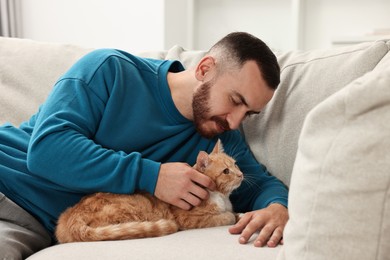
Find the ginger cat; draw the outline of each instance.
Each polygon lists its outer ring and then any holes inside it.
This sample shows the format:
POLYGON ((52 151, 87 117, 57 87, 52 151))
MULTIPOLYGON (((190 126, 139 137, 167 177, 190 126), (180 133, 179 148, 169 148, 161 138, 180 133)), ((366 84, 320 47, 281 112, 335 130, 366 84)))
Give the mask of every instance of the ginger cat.
POLYGON ((243 174, 235 164, 235 160, 223 152, 222 142, 219 140, 210 155, 203 151, 199 152, 194 168, 212 178, 217 187, 215 191, 211 192, 209 199, 204 201, 198 206, 187 211, 168 204, 147 193, 141 193, 130 195, 103 193, 97 193, 84 197, 79 203, 63 212, 59 218, 57 227, 55 232, 58 242, 63 243, 81 241, 121 240, 126 239, 164 236, 181 230, 228 225, 236 223, 236 215, 232 211, 232 206, 229 200, 230 193, 240 185, 243 179, 243 174))

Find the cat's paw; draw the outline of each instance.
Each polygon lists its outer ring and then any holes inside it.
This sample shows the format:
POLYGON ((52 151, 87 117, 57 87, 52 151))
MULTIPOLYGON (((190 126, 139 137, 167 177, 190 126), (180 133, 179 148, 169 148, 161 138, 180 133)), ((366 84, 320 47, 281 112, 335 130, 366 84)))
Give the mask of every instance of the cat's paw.
POLYGON ((236 214, 230 212, 226 212, 225 216, 226 220, 226 225, 232 225, 236 223, 236 214))
POLYGON ((234 224, 238 222, 244 214, 242 213, 234 213, 235 217, 235 223, 234 224))

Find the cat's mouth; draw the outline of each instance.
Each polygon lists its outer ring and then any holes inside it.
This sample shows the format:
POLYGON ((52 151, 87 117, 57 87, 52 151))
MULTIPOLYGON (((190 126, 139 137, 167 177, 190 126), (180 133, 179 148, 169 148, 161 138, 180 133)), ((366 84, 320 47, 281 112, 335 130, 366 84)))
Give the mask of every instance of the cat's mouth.
POLYGON ((232 186, 231 192, 232 191, 236 189, 242 184, 243 180, 243 176, 240 176, 240 177, 236 184, 232 186))

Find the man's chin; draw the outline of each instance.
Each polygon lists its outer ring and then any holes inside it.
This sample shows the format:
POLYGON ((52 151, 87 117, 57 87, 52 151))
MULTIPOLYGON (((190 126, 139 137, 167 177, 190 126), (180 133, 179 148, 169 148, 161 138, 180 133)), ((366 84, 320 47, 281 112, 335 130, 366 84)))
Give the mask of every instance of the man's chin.
POLYGON ((198 130, 198 133, 203 137, 207 139, 211 139, 222 133, 218 133, 213 131, 204 131, 198 130))
POLYGON ((211 139, 218 135, 219 134, 221 133, 217 133, 213 131, 208 131, 204 129, 200 128, 197 128, 197 132, 203 137, 207 139, 211 139))

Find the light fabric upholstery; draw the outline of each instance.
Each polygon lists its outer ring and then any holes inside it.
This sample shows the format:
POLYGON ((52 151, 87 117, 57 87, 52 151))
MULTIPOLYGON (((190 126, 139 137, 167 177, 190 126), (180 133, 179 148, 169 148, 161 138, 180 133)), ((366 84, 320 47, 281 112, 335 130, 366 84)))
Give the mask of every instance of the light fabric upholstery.
POLYGON ((299 147, 291 181, 289 201, 289 209, 290 219, 284 234, 285 246, 278 260, 298 259, 302 260, 321 259, 343 260, 348 259, 360 260, 375 259, 389 259, 390 255, 390 109, 390 66, 385 71, 375 70, 356 80, 320 104, 310 112, 304 124, 299 141, 299 147))
POLYGON ((175 60, 180 60, 184 67, 186 68, 190 68, 196 66, 197 64, 206 53, 206 51, 198 50, 185 50, 183 47, 176 45, 166 51, 151 51, 138 53, 138 55, 143 57, 150 58, 158 59, 175 60))
POLYGON ((388 47, 385 41, 379 41, 373 44, 369 43, 339 48, 301 52, 290 52, 277 56, 281 67, 281 83, 272 100, 265 108, 261 114, 253 116, 244 122, 243 129, 246 139, 255 155, 256 159, 266 165, 269 171, 280 179, 288 186, 296 154, 298 139, 303 122, 308 112, 324 99, 342 88, 355 79, 372 70, 388 51, 388 47))
MULTIPOLYGON (((331 252, 347 248, 352 252, 356 251, 366 256, 372 253, 372 243, 378 243, 377 258, 366 259, 388 259, 388 236, 390 229, 388 222, 380 220, 390 219, 388 215, 379 216, 379 200, 364 198, 384 195, 385 177, 383 169, 389 169, 387 156, 381 171, 379 167, 386 152, 375 158, 374 154, 388 144, 386 124, 380 129, 368 126, 379 124, 376 114, 382 106, 370 107, 369 103, 376 92, 368 90, 383 89, 384 79, 388 79, 390 64, 389 41, 380 41, 335 49, 285 53, 278 56, 282 69, 282 81, 272 101, 259 116, 254 116, 244 123, 242 129, 254 156, 267 166, 270 172, 289 185, 302 125, 309 111, 319 105, 308 118, 305 127, 316 131, 306 131, 300 138, 305 145, 300 147, 291 187, 290 209, 292 216, 285 235, 285 245, 275 248, 254 248, 252 244, 241 245, 237 242, 238 236, 229 234, 226 227, 184 231, 169 236, 158 238, 122 241, 65 244, 48 248, 30 257, 34 260, 57 259, 233 259, 276 259, 277 252, 283 252, 280 259, 302 259, 294 256, 303 248, 310 248, 314 254, 320 254, 318 243, 314 246, 317 240, 326 245, 328 250, 321 250, 324 259, 337 259, 331 252), (352 114, 346 114, 354 124, 361 123, 364 130, 360 138, 346 142, 342 139, 332 147, 335 168, 324 175, 307 167, 320 163, 316 161, 304 163, 310 158, 300 156, 302 148, 313 149, 312 159, 317 160, 327 141, 336 141, 328 134, 336 128, 339 115, 329 116, 324 110, 335 111, 341 107, 336 95, 343 95, 352 114), (361 230, 353 229, 348 215, 353 215, 352 222, 376 230, 364 229, 369 235, 363 238, 361 230), (309 232, 318 236, 305 239, 306 223, 316 223, 309 232), (372 143, 371 151, 366 141, 370 135, 376 138, 383 136, 381 142, 372 143), (370 86, 356 99, 351 99, 362 84, 370 86), (331 223, 340 228, 337 238, 333 236, 333 229, 324 228, 331 223), (353 115, 358 115, 363 108, 354 104, 365 105, 371 108, 352 121, 353 115), (373 169, 364 174, 355 164, 365 168, 367 162, 373 169), (384 239, 372 241, 374 233, 379 235, 379 225, 384 239), (312 184, 316 186, 320 196, 312 197, 312 184), (315 202, 317 211, 306 214, 308 206, 313 208, 315 202), (340 161, 337 156, 351 155, 347 161, 340 161), (325 193, 334 200, 332 205, 324 199, 325 193), (349 82, 356 87, 344 93, 349 82), (335 127, 322 126, 325 119, 335 127), (341 242, 337 245, 331 244, 330 238, 341 242), (318 223, 325 216, 329 218, 328 222, 318 223), (316 185, 320 177, 326 185, 316 185), (367 77, 351 83, 368 72, 367 77), (320 103, 334 93, 337 93, 325 102, 320 103), (368 222, 367 216, 371 211, 372 215, 368 222), (323 199, 324 205, 320 204, 318 199, 323 199), (341 182, 335 182, 337 176, 341 182), (346 214, 354 209, 353 214, 346 214), (362 152, 365 146, 367 153, 362 152)), ((0 37, 0 124, 11 122, 17 125, 35 113, 50 91, 55 81, 80 57, 92 49, 64 44, 56 44, 0 37)), ((181 59, 186 67, 191 67, 204 55, 204 51, 186 51, 178 45, 169 50, 140 53, 141 56, 163 59, 181 59)), ((382 212, 388 214, 388 192, 387 199, 383 197, 382 212)), ((384 123, 389 122, 387 113, 382 118, 384 123)), ((383 100, 387 95, 379 95, 379 100, 383 100)), ((349 256, 343 259, 355 259, 349 256)))
POLYGON ((174 260, 178 259, 193 260, 223 260, 232 259, 236 260, 263 259, 275 259, 281 247, 273 248, 255 248, 252 244, 242 245, 238 243, 238 236, 228 234, 226 227, 218 227, 199 230, 189 230, 158 238, 151 238, 122 241, 98 242, 89 242, 65 244, 52 247, 37 253, 27 260, 51 260, 55 259, 68 260, 85 259, 102 260, 113 259, 117 260, 121 259, 126 260, 130 259, 135 260, 174 260))
POLYGON ((49 92, 56 81, 75 61, 91 49, 83 48, 78 46, 66 44, 54 44, 29 40, 24 40, 0 37, 0 124, 8 122, 18 125, 23 121, 27 120, 38 108, 41 103, 45 100, 49 92))

